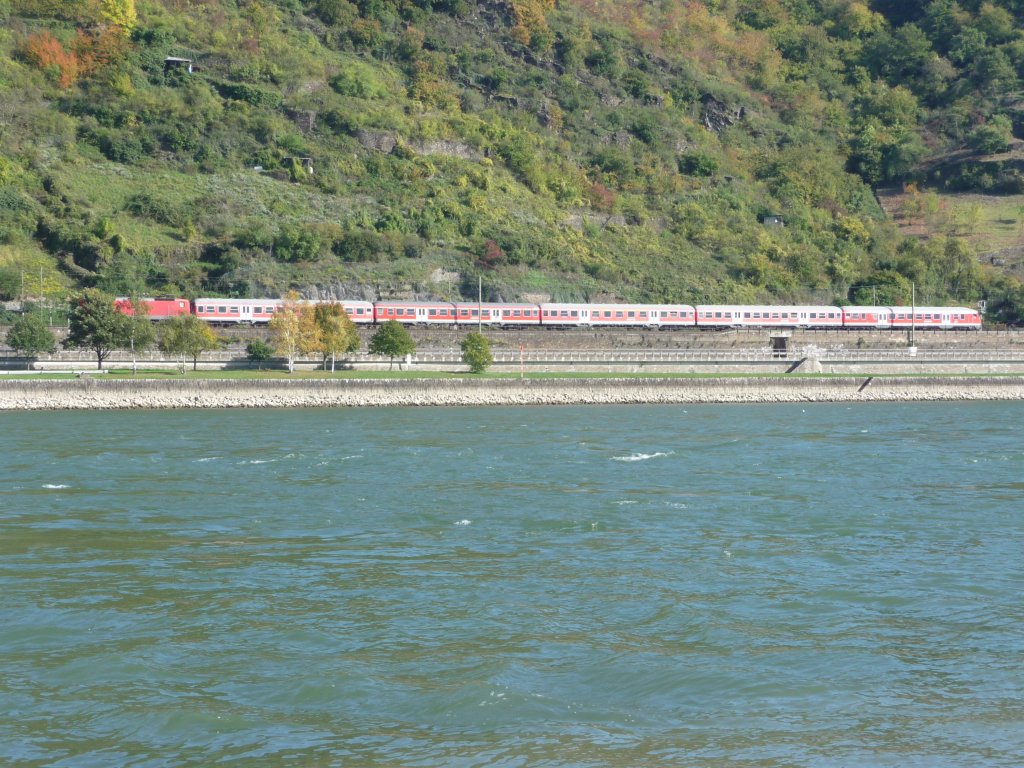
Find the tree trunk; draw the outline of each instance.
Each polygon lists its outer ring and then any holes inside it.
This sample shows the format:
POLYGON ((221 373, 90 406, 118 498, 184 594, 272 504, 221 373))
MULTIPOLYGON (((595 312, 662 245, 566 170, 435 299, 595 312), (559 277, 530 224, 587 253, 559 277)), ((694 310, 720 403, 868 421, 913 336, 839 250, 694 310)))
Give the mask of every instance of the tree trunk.
POLYGON ((102 370, 103 354, 101 350, 96 350, 97 356, 98 366, 98 370, 102 370))
POLYGON ((198 355, 194 355, 193 360, 193 371, 197 371, 197 367, 198 355))

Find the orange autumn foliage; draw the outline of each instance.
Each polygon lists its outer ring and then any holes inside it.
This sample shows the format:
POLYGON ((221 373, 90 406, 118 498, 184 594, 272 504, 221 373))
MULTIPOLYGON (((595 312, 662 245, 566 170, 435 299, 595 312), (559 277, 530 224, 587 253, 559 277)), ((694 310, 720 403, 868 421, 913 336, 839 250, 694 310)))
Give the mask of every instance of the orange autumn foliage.
POLYGON ((52 76, 61 88, 69 88, 82 78, 95 73, 119 58, 125 53, 127 42, 123 31, 119 27, 111 26, 92 33, 79 29, 71 46, 67 50, 48 30, 31 35, 22 42, 21 51, 23 58, 30 64, 52 76))
POLYGON ((69 88, 77 81, 80 71, 78 59, 74 52, 67 51, 55 37, 46 30, 29 36, 23 43, 21 47, 22 54, 26 61, 41 70, 53 74, 61 88, 69 88))

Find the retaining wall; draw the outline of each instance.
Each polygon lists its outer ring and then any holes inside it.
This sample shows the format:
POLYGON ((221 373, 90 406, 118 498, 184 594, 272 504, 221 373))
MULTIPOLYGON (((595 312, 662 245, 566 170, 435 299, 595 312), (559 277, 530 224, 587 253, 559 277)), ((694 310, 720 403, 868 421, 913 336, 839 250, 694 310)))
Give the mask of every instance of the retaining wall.
POLYGON ((78 409, 286 407, 543 405, 550 404, 735 403, 937 400, 1024 400, 1024 377, 845 377, 773 379, 755 378, 658 379, 560 379, 527 380, 459 379, 429 380, 178 380, 174 381, 81 379, 77 380, 0 380, 0 409, 78 409))

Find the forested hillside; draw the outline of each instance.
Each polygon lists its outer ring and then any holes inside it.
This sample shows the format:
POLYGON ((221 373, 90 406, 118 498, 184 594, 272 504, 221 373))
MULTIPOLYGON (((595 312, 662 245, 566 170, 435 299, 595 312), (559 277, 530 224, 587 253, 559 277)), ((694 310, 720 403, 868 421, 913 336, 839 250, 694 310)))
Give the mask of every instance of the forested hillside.
POLYGON ((0 0, 0 298, 58 298, 79 287, 96 286, 117 294, 277 295, 292 287, 307 296, 475 296, 479 276, 487 297, 701 302, 812 301, 908 302, 912 281, 921 302, 968 304, 986 298, 993 319, 1017 322, 1024 313, 1024 293, 1012 272, 981 264, 960 217, 951 217, 924 237, 906 237, 886 218, 873 191, 882 186, 937 192, 1024 193, 1024 157, 1013 134, 1023 135, 1024 1, 786 0, 353 0, 194 0, 0 0))

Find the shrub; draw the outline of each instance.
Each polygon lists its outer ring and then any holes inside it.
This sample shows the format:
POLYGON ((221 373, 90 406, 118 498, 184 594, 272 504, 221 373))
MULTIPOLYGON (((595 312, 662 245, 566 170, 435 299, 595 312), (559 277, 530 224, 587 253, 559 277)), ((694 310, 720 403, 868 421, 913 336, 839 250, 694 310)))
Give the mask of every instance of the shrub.
POLYGON ((296 226, 287 226, 282 228, 274 241, 274 255, 277 260, 291 262, 302 262, 315 261, 320 258, 321 238, 319 232, 308 227, 296 226))
POLYGON ((30 64, 43 71, 47 76, 56 81, 61 88, 70 88, 77 80, 79 76, 79 63, 75 54, 64 49, 60 42, 51 34, 47 30, 39 33, 31 35, 22 43, 21 50, 22 57, 30 64))
POLYGON ((461 343, 462 359, 470 368, 471 372, 475 374, 482 373, 494 363, 489 342, 485 336, 476 332, 471 332, 464 337, 461 343))
POLYGON ((678 160, 678 166, 679 172, 685 175, 704 177, 712 176, 718 170, 719 166, 718 160, 709 155, 702 153, 692 153, 681 156, 678 160))
POLYGON ((254 339, 247 344, 246 349, 247 359, 251 362, 257 363, 260 371, 263 367, 263 364, 272 358, 275 350, 267 343, 258 339, 254 339))
POLYGON ((272 109, 278 108, 282 102, 281 94, 242 83, 215 83, 214 87, 223 98, 239 101, 258 107, 272 109))
POLYGON ((1011 120, 1003 115, 997 115, 984 124, 972 131, 967 140, 970 147, 977 152, 987 154, 1005 152, 1009 147, 1013 137, 1011 120))

